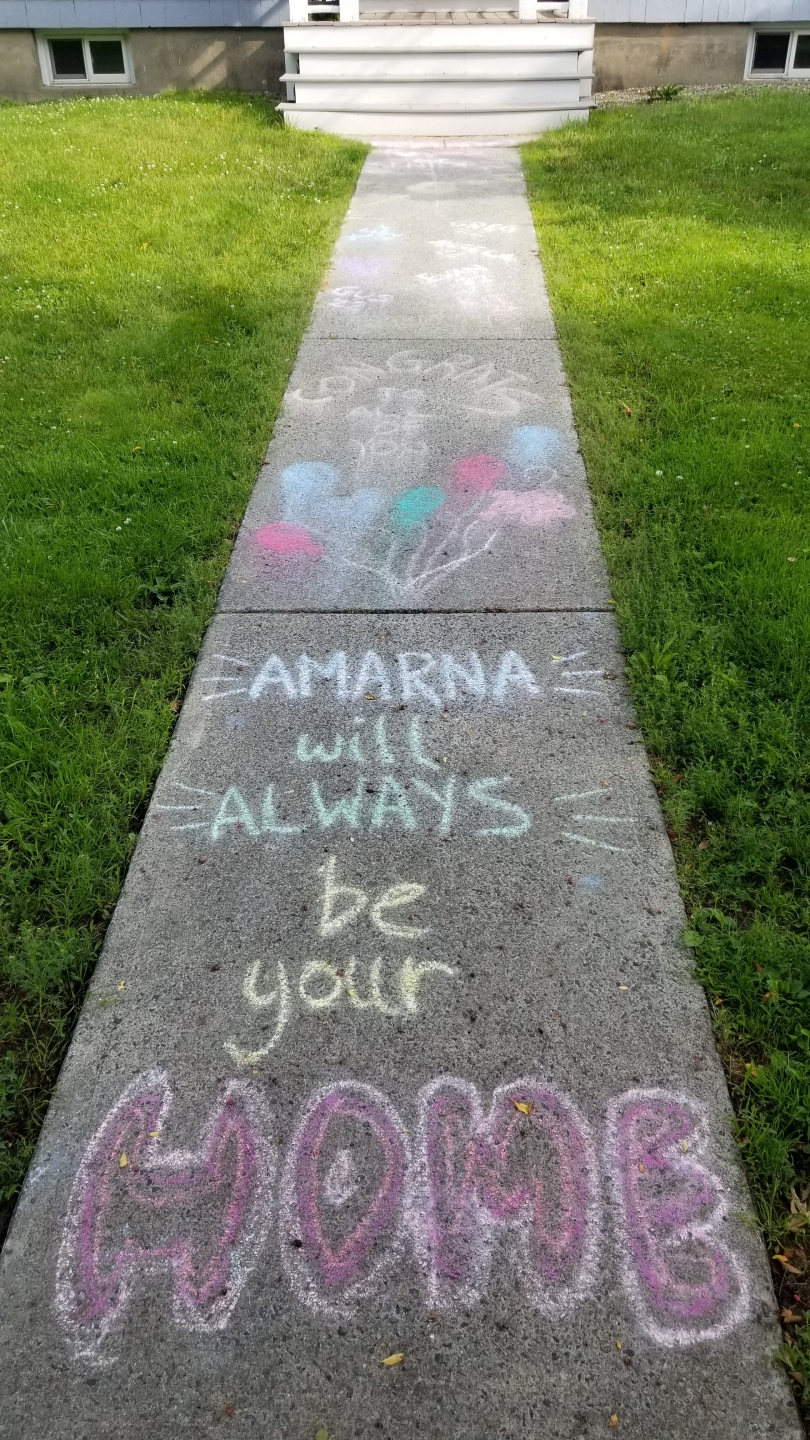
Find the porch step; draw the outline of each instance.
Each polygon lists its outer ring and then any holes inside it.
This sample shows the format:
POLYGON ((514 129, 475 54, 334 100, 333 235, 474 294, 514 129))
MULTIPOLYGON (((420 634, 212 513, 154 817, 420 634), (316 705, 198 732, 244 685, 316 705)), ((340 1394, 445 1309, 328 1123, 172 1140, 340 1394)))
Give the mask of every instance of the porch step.
POLYGON ((279 107, 287 124, 360 138, 394 135, 435 136, 532 135, 573 118, 586 119, 590 109, 593 72, 593 22, 572 21, 525 25, 495 24, 465 26, 443 23, 423 27, 367 24, 362 20, 351 23, 288 25, 285 29, 287 99, 279 107))

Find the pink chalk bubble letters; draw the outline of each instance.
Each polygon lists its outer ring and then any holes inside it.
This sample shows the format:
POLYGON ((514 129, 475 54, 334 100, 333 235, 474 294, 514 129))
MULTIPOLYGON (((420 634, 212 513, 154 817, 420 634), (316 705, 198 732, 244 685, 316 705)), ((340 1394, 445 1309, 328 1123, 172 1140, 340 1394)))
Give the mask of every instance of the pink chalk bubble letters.
POLYGON ((417 1252, 428 1277, 429 1301, 434 1307, 469 1305, 482 1295, 489 1277, 493 1247, 499 1233, 509 1236, 526 1296, 532 1307, 546 1314, 559 1311, 585 1293, 594 1276, 599 1229, 596 1169, 587 1127, 569 1100, 536 1080, 522 1080, 495 1090, 489 1115, 485 1117, 476 1086, 444 1076, 421 1092, 417 1151, 409 1217, 417 1252))
POLYGON ((214 1108, 196 1152, 165 1150, 161 1139, 172 1105, 172 1093, 165 1072, 144 1072, 128 1086, 91 1141, 74 1183, 58 1266, 56 1308, 79 1353, 93 1357, 113 1323, 126 1312, 136 1279, 167 1271, 172 1278, 174 1319, 185 1328, 211 1332, 225 1328, 270 1229, 275 1159, 261 1093, 239 1081, 230 1082, 214 1108))
MULTIPOLYGON (((560 1316, 587 1295, 596 1281, 604 1234, 599 1173, 587 1124, 571 1100, 543 1080, 532 1076, 498 1087, 487 1110, 474 1083, 443 1075, 419 1090, 414 1141, 388 1097, 370 1085, 343 1080, 316 1090, 305 1105, 288 1147, 278 1186, 278 1242, 286 1277, 298 1301, 328 1322, 382 1296, 391 1273, 411 1254, 423 1278, 426 1305, 453 1314, 485 1301, 495 1267, 510 1267, 537 1317, 560 1316)), ((128 1086, 90 1142, 74 1183, 57 1268, 56 1311, 78 1355, 97 1361, 106 1335, 124 1316, 137 1287, 171 1294, 175 1323, 208 1334, 225 1328, 269 1237, 276 1208, 276 1138, 258 1085, 233 1081, 220 1093, 194 1151, 165 1151, 162 1137, 173 1102, 168 1080, 163 1072, 147 1072, 128 1086)), ((717 1340, 743 1321, 748 1309, 748 1285, 741 1266, 720 1233, 728 1203, 720 1180, 695 1158, 709 1142, 706 1115, 692 1099, 662 1090, 630 1090, 608 1106, 605 1155, 618 1267, 638 1324, 655 1344, 667 1347, 717 1340)))
POLYGON ((649 1334, 661 1345, 674 1346, 719 1338, 737 1325, 747 1309, 748 1284, 735 1256, 717 1235, 729 1210, 721 1184, 695 1157, 708 1146, 708 1126, 705 1114, 691 1099, 660 1090, 630 1091, 608 1108, 607 1162, 625 1241, 624 1283, 649 1334))
POLYGON ((399 1257, 403 1243, 401 1216, 407 1169, 407 1139, 400 1119, 384 1095, 371 1087, 347 1082, 317 1092, 304 1114, 293 1139, 281 1186, 281 1246, 288 1274, 299 1298, 316 1310, 344 1310, 371 1292, 383 1271, 388 1271, 399 1257), (356 1157, 359 1149, 365 1162, 362 1174, 356 1157))

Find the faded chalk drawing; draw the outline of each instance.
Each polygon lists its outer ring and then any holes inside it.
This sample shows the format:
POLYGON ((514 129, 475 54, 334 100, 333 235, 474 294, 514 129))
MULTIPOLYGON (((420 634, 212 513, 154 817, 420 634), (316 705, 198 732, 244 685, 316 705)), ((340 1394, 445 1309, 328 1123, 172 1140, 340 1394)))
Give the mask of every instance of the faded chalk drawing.
MULTIPOLYGON (((303 1306, 328 1318, 349 1314, 366 1300, 384 1301, 389 1276, 406 1262, 416 1265, 427 1309, 461 1315, 486 1302, 496 1267, 516 1275, 526 1303, 541 1316, 555 1316, 580 1303, 598 1284, 608 1237, 602 1214, 611 1215, 615 1258, 637 1323, 653 1343, 668 1347, 716 1341, 742 1322, 747 1314, 749 1283, 729 1240, 729 1203, 723 1184, 703 1163, 709 1136, 705 1112, 691 1097, 660 1090, 631 1089, 608 1104, 604 1163, 611 1204, 605 1210, 589 1127, 572 1100, 540 1077, 525 1077, 500 1086, 487 1102, 468 1079, 444 1074, 424 1086, 416 1097, 413 1128, 380 1089, 349 1079, 326 1084, 305 1100, 285 1151, 269 1122, 262 1086, 234 1081, 224 1089, 193 1152, 163 1149, 173 1095, 166 1074, 150 1071, 130 1083, 90 1141, 74 1182, 58 1265, 55 1310, 76 1353, 97 1360, 105 1335, 123 1324, 134 1287, 165 1289, 165 1273, 172 1278, 174 1315, 178 1324, 208 1333, 228 1326, 249 1274, 257 1269, 278 1202, 278 1250, 288 1281, 303 1306), (276 1154, 281 1156, 276 1197, 276 1154)), ((264 1285, 277 1284, 278 1256, 267 1259, 264 1285)))
POLYGON ((623 1274, 625 1285, 645 1329, 657 1343, 671 1347, 718 1339, 740 1323, 748 1307, 748 1282, 735 1255, 722 1237, 729 1206, 721 1183, 697 1160, 709 1143, 708 1119, 705 1110, 690 1098, 667 1091, 639 1089, 627 1093, 609 1106, 606 1157, 623 1234, 623 1274))
MULTIPOLYGON (((481 453, 464 456, 452 463, 449 473, 391 495, 383 489, 364 486, 341 494, 341 478, 334 466, 309 460, 286 467, 280 477, 283 517, 263 526, 254 534, 254 545, 263 556, 274 556, 279 563, 327 563, 373 575, 397 603, 416 603, 440 582, 491 550, 506 526, 553 532, 577 513, 557 487, 556 459, 565 453, 565 441, 558 431, 542 426, 523 426, 513 430, 502 456, 481 453), (543 488, 528 488, 533 476, 543 480, 543 488)), ((390 481, 392 464, 422 462, 427 448, 419 438, 421 390, 407 392, 411 408, 405 415, 355 410, 349 414, 364 420, 366 433, 359 447, 357 474, 371 477, 383 466, 390 481)), ((332 393, 320 397, 331 403, 332 393)))
POLYGON ((387 424, 398 418, 408 418, 412 431, 421 431, 423 421, 433 414, 440 414, 449 406, 456 412, 498 420, 516 418, 527 409, 538 410, 544 398, 536 392, 529 376, 523 372, 501 369, 491 362, 480 363, 473 355, 455 354, 439 361, 425 360, 416 349, 393 353, 380 367, 362 361, 338 367, 333 373, 321 376, 311 382, 314 393, 307 394, 303 386, 286 394, 285 409, 291 415, 329 414, 340 401, 347 403, 353 397, 347 419, 365 426, 370 416, 387 424))
POLYGON ((232 1315, 246 1281, 256 1263, 269 1231, 276 1162, 270 1122, 261 1092, 234 1080, 226 1086, 210 1116, 196 1151, 169 1150, 163 1138, 170 1121, 173 1098, 167 1074, 155 1071, 141 1074, 128 1086, 89 1144, 73 1186, 58 1264, 55 1308, 79 1355, 94 1359, 111 1326, 123 1317, 136 1286, 150 1286, 157 1272, 168 1272, 172 1278, 174 1319, 185 1328, 206 1332, 224 1329, 232 1315))

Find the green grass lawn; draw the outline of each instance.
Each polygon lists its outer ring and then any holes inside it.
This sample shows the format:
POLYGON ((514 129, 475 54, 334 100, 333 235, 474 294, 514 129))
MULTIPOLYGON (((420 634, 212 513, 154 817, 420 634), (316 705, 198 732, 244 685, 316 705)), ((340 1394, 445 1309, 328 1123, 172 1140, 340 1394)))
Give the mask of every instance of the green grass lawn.
POLYGON ((0 109, 0 1047, 0 1209, 19 1188, 88 976, 105 930, 214 599, 312 303, 366 148, 281 128, 268 103, 247 97, 188 95, 149 100, 85 100, 0 109))
MULTIPOLYGON (((569 126, 524 149, 525 169, 641 722, 673 841, 699 977, 704 984, 735 1101, 738 1140, 771 1253, 781 1306, 792 1316, 810 1312, 810 890, 810 95, 766 91, 595 113, 587 126, 569 126)), ((810 1395, 810 1323, 786 1319, 785 1361, 810 1395)))

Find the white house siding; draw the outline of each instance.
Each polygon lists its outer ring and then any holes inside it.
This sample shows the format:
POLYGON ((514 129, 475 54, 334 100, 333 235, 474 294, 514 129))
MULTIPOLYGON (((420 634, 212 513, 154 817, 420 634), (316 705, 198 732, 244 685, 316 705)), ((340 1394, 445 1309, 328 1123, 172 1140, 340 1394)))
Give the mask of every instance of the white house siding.
POLYGON ((288 19, 289 9, 287 0, 0 0, 0 28, 20 30, 75 29, 129 29, 152 28, 168 29, 251 28, 279 27, 288 19))
POLYGON ((810 22, 810 0, 589 0, 588 15, 599 23, 624 24, 742 23, 763 23, 810 22))

